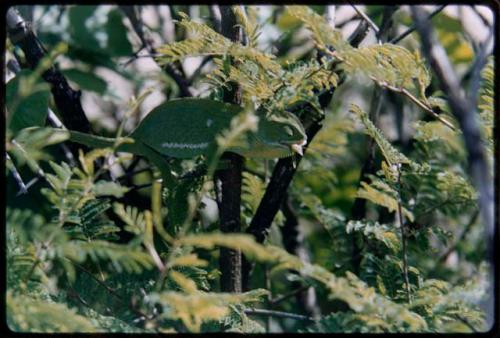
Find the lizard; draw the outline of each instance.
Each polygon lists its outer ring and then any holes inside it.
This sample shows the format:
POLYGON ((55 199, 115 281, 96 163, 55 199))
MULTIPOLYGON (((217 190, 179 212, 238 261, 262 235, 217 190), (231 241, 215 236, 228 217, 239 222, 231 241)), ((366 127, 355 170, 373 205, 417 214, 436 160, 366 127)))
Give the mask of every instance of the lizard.
MULTIPOLYGON (((109 138, 68 130, 59 129, 58 131, 68 133, 71 141, 95 148, 115 147, 117 152, 128 152, 145 157, 158 167, 164 178, 171 178, 168 164, 165 157, 185 159, 210 154, 217 146, 216 137, 221 131, 229 128, 231 119, 244 110, 241 106, 203 98, 183 98, 171 100, 159 105, 150 112, 128 136, 119 138, 109 138)), ((256 114, 259 118, 257 132, 246 132, 247 141, 245 146, 239 145, 226 149, 245 157, 271 159, 291 156, 295 153, 303 155, 303 147, 307 142, 307 137, 303 126, 298 118, 292 113, 285 111, 266 116, 264 112, 257 110, 256 114)))

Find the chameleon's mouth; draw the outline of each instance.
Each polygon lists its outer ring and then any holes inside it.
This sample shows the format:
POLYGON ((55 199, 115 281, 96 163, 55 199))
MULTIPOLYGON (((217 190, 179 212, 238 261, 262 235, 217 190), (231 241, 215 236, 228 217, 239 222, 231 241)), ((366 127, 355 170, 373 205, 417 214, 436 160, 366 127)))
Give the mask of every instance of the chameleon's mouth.
POLYGON ((303 156, 303 146, 306 145, 307 141, 308 140, 304 140, 297 143, 294 143, 289 145, 292 151, 300 155, 301 156, 303 156))

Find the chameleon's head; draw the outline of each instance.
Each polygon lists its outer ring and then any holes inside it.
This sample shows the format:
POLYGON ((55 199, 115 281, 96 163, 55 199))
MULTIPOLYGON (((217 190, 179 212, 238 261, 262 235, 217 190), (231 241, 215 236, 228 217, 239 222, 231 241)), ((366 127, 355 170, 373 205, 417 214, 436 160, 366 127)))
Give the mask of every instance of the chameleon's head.
POLYGON ((284 154, 298 153, 298 154, 303 155, 303 147, 307 142, 307 137, 303 125, 294 114, 287 112, 283 112, 279 114, 274 114, 259 123, 258 137, 266 144, 282 149, 284 154))

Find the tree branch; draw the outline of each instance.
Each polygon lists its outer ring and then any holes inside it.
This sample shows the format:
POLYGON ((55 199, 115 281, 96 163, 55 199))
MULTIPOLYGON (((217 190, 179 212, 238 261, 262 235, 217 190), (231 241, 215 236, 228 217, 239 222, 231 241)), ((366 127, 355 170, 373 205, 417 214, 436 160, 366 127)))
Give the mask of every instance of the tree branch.
MULTIPOLYGON (((54 112, 48 107, 48 118, 47 116, 48 121, 53 127, 60 128, 65 128, 65 127, 54 112)), ((60 146, 65 156, 68 161, 72 166, 76 165, 75 159, 69 148, 65 143, 61 143, 60 146)), ((16 74, 20 72, 21 68, 17 59, 11 59, 7 62, 7 66, 12 72, 16 74)), ((28 188, 29 183, 26 187, 28 188)))
MULTIPOLYGON (((443 47, 438 41, 430 25, 425 21, 425 12, 420 8, 416 6, 411 8, 412 16, 422 41, 421 47, 439 81, 441 88, 446 95, 449 105, 461 128, 467 152, 469 174, 479 194, 478 201, 481 217, 485 227, 485 241, 487 248, 487 259, 492 267, 494 263, 494 241, 495 237, 494 216, 493 184, 482 140, 475 106, 461 91, 457 77, 443 47)), ((493 319, 493 308, 492 298, 490 298, 487 311, 488 320, 490 324, 493 319)), ((491 279, 494 272, 490 271, 491 279)), ((489 290, 493 292, 492 285, 489 290)))
POLYGON ((357 6, 349 2, 351 6, 358 14, 362 19, 368 23, 371 28, 372 28, 376 35, 379 43, 380 43, 380 40, 378 36, 379 34, 380 29, 378 27, 366 14, 356 7, 357 6))
POLYGON ((473 105, 477 105, 477 96, 479 91, 481 79, 481 72, 487 63, 488 51, 490 43, 493 43, 494 37, 494 28, 492 27, 489 32, 489 34, 485 41, 480 45, 479 50, 473 63, 470 71, 471 77, 469 87, 469 99, 473 105))
MULTIPOLYGON (((135 32, 139 38, 142 44, 148 51, 150 55, 156 55, 156 51, 152 44, 151 39, 147 36, 147 32, 144 30, 144 26, 141 20, 139 20, 139 14, 134 6, 119 6, 125 14, 129 20, 135 32)), ((163 67, 164 71, 176 82, 183 97, 189 97, 193 96, 189 88, 189 84, 179 69, 173 64, 168 64, 163 67)))
MULTIPOLYGON (((76 91, 71 88, 66 79, 62 74, 55 66, 51 66, 42 75, 43 79, 51 85, 51 91, 57 108, 61 116, 63 124, 69 129, 87 133, 91 131, 90 124, 83 109, 80 101, 81 91, 76 91)), ((20 47, 24 53, 28 64, 31 69, 35 69, 39 63, 46 55, 46 51, 32 29, 30 24, 23 19, 15 9, 12 7, 7 10, 7 29, 10 40, 15 45, 20 47)), ((88 150, 85 146, 69 143, 69 147, 76 158, 79 149, 88 150)))
POLYGON ((272 299, 269 301, 271 305, 275 305, 289 298, 297 295, 297 294, 302 292, 306 290, 312 286, 308 285, 302 285, 304 286, 300 286, 299 288, 282 295, 278 296, 277 297, 272 299))
MULTIPOLYGON (((216 190, 216 198, 219 209, 220 221, 220 228, 222 233, 236 233, 241 231, 241 221, 240 216, 241 196, 243 157, 235 153, 227 152, 222 155, 221 160, 229 162, 229 167, 224 169, 217 170, 214 175, 214 179, 216 190)), ((221 291, 226 292, 242 292, 241 271, 241 252, 238 250, 233 250, 225 248, 220 248, 220 255, 219 262, 221 273, 221 291)), ((234 41, 242 42, 242 31, 237 25, 236 18, 230 6, 221 6, 220 9, 222 21, 221 31, 222 35, 234 41)), ((236 84, 233 84, 232 89, 224 91, 224 101, 240 104, 240 91, 236 84)))
MULTIPOLYGON (((274 168, 271 178, 264 195, 250 224, 246 232, 253 235, 257 242, 263 243, 269 228, 282 203, 283 199, 303 156, 297 154, 296 157, 289 157, 280 159, 274 168)), ((304 148, 305 153, 308 146, 322 126, 322 118, 308 122, 304 121, 308 143, 304 148)), ((248 290, 249 277, 252 267, 251 263, 243 258, 243 290, 248 290)), ((327 91, 326 95, 331 95, 327 91)))
MULTIPOLYGON (((413 25, 411 27, 398 36, 390 40, 389 43, 393 44, 397 44, 398 43, 414 31, 415 31, 416 27, 417 26, 413 25)), ((429 20, 436 15, 442 11, 446 6, 447 5, 442 5, 427 16, 426 20, 429 20)))
POLYGON ((221 17, 221 13, 220 9, 218 5, 209 5, 210 16, 214 27, 214 30, 219 33, 221 33, 222 29, 221 17))
MULTIPOLYGON (((271 178, 264 195, 250 224, 246 232, 253 235, 259 243, 263 243, 269 228, 281 205, 287 190, 303 157, 297 154, 293 157, 283 158, 278 161, 274 168, 271 178)), ((318 118, 312 117, 316 114, 304 114, 304 117, 300 118, 306 132, 308 142, 304 148, 304 154, 307 150, 307 148, 321 128, 324 117, 318 118)), ((243 291, 249 290, 249 279, 252 268, 252 264, 243 256, 242 261, 242 275, 243 291)), ((321 108, 324 109, 328 106, 334 93, 335 88, 331 88, 320 93, 316 91, 321 108)), ((355 33, 349 38, 353 47, 357 47, 359 43, 363 40, 366 30, 362 29, 357 29, 355 33)), ((294 111, 299 112, 307 108, 307 104, 295 107, 294 111)), ((338 82, 337 87, 341 85, 345 79, 343 73, 339 72, 340 78, 338 82)))

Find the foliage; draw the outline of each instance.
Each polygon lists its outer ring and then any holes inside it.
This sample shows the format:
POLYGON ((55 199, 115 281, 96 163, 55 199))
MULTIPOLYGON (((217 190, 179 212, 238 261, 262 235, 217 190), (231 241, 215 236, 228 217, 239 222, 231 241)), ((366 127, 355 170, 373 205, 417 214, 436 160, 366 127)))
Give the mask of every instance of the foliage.
MULTIPOLYGON (((49 53, 36 69, 12 74, 6 83, 6 155, 7 205, 6 211, 7 325, 17 332, 113 332, 154 333, 217 332, 260 333, 271 331, 336 333, 439 332, 487 331, 482 303, 487 296, 488 280, 482 224, 478 216, 478 196, 467 175, 467 160, 462 133, 442 121, 453 121, 442 93, 433 92, 435 80, 418 52, 418 44, 364 43, 358 47, 350 46, 341 28, 333 29, 322 14, 325 6, 272 6, 267 20, 256 6, 233 6, 233 14, 245 38, 237 43, 220 34, 209 18, 210 6, 196 6, 200 15, 183 5, 169 6, 168 11, 177 21, 170 33, 162 14, 157 22, 138 27, 119 6, 35 6, 57 24, 39 23, 38 34, 49 53), (268 241, 260 245, 250 234, 217 232, 218 222, 205 223, 203 213, 219 214, 214 210, 219 189, 213 179, 214 172, 228 165, 220 156, 230 150, 246 157, 243 165, 240 209, 243 229, 250 224, 264 196, 277 157, 290 162, 296 172, 287 194, 288 202, 271 224, 268 241), (83 91, 82 102, 94 102, 100 118, 91 119, 94 135, 45 127, 48 109, 55 110, 49 87, 40 76, 46 68, 64 58, 62 74, 83 91), (163 42, 153 57, 160 67, 186 65, 199 56, 208 63, 185 78, 196 98, 180 98, 182 83, 162 69, 144 71, 137 64, 134 53, 150 42, 131 39, 141 29, 163 42), (220 247, 240 251, 256 266, 246 292, 230 293, 221 291, 220 247), (300 299, 289 294, 298 285, 315 289, 319 313, 312 321, 297 314, 310 316, 300 299), (299 162, 290 149, 303 143, 313 120, 321 129, 313 139, 307 139, 307 151, 299 162), (372 90, 384 91, 382 108, 378 117, 368 98, 372 90), (286 312, 289 318, 273 317, 272 321, 256 316, 255 309, 286 312), (135 92, 129 101, 113 84, 117 77, 135 92), (151 92, 163 93, 167 101, 152 109, 151 92), (267 50, 265 39, 273 29, 281 35, 267 50), (232 88, 240 94, 241 104, 225 102, 232 88), (331 104, 324 103, 324 94, 335 91, 331 104), (20 180, 29 181, 26 194, 21 194, 20 180), (286 250, 294 240, 301 246, 290 253, 286 250), (160 38, 163 34, 174 34, 169 44, 160 38), (211 149, 206 152, 195 148, 200 144, 211 149), (69 145, 75 156, 67 156, 69 145), (289 230, 295 220, 299 226, 289 230), (359 80, 375 86, 360 85, 359 80)), ((477 107, 489 163, 493 165, 494 59, 490 57, 482 75, 477 107)), ((467 41, 438 24, 439 37, 459 42, 461 51, 448 44, 455 63, 472 65, 467 41)), ((6 59, 26 60, 8 39, 6 59)), ((382 20, 379 7, 366 6, 369 14, 382 20)), ((440 13, 447 22, 457 25, 456 19, 440 13)))

